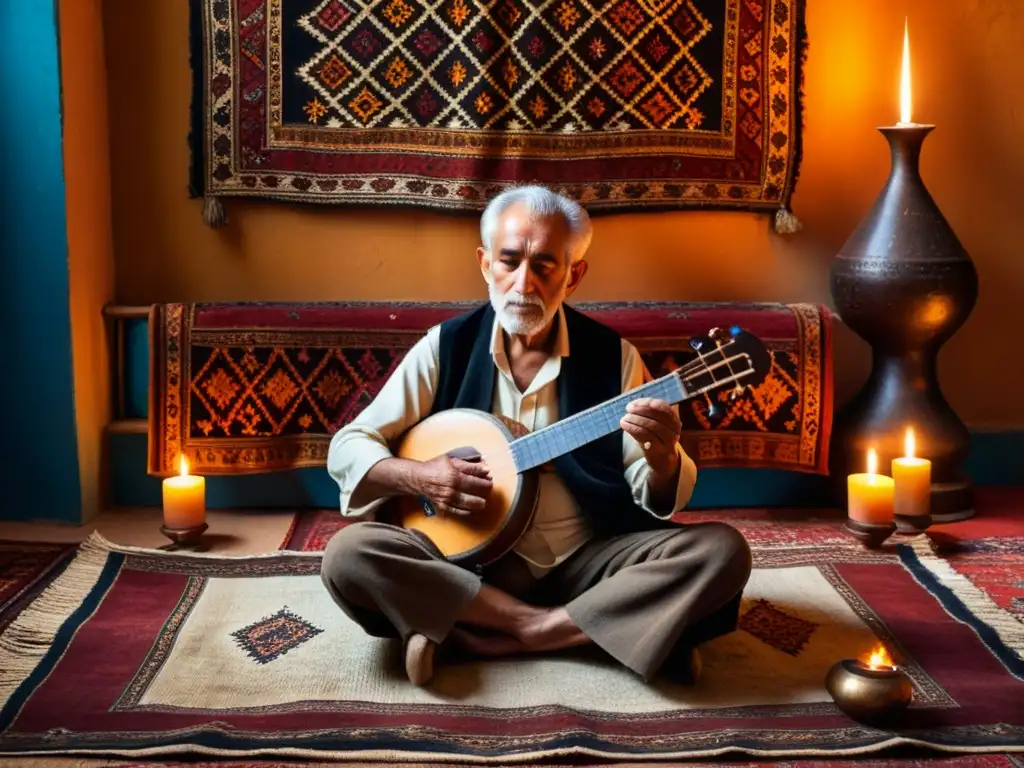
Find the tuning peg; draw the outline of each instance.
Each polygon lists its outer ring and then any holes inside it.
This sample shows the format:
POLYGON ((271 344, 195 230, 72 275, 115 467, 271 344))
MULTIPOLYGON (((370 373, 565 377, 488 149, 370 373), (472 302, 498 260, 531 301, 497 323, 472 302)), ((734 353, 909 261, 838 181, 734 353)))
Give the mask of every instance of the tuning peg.
POLYGON ((700 351, 706 342, 706 338, 698 338, 696 337, 689 340, 689 346, 696 351, 700 351))
POLYGON ((716 423, 722 420, 726 414, 725 408, 719 402, 713 402, 710 406, 707 415, 708 420, 713 423, 716 423))
POLYGON ((704 396, 708 406, 707 418, 712 422, 720 421, 725 416, 725 409, 718 403, 712 401, 709 395, 705 392, 704 396))
POLYGON ((713 340, 717 342, 726 341, 730 338, 729 334, 722 329, 717 327, 710 330, 708 336, 713 340))

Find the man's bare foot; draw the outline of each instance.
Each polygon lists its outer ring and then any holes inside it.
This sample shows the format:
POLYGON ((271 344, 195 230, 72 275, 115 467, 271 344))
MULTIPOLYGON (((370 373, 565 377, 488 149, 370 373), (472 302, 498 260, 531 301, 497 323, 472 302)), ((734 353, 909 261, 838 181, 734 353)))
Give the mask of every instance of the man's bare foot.
POLYGON ((530 652, 541 652, 559 650, 589 644, 592 640, 578 628, 564 608, 552 608, 541 610, 518 627, 516 634, 530 652))
POLYGON ((436 644, 421 634, 413 634, 408 638, 405 648, 405 668, 409 679, 413 684, 421 686, 427 683, 433 676, 434 657, 436 649, 436 644))
POLYGON ((545 652, 587 644, 591 641, 571 620, 565 610, 560 608, 533 608, 530 612, 513 618, 505 631, 489 631, 473 626, 464 626, 453 629, 450 636, 454 643, 463 649, 482 656, 502 656, 511 654, 545 652))
POLYGON ((483 584, 477 595, 458 618, 457 623, 463 627, 472 627, 472 637, 466 637, 464 631, 461 643, 487 655, 502 655, 506 653, 551 651, 586 644, 591 641, 573 622, 564 608, 539 607, 527 604, 488 584, 483 584), (476 629, 491 630, 497 638, 493 639, 476 629))
POLYGON ((462 649, 479 656, 504 656, 529 651, 522 641, 513 636, 505 635, 493 635, 478 633, 466 628, 454 628, 449 635, 452 641, 462 649))

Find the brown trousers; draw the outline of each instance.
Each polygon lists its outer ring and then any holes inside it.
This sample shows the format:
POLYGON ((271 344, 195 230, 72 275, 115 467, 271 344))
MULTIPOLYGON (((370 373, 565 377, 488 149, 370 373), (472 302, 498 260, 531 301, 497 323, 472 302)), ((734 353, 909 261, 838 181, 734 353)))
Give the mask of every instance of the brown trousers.
MULTIPOLYGON (((666 530, 636 533, 589 542, 541 579, 535 579, 519 556, 512 552, 483 570, 482 580, 524 601, 537 605, 563 605, 578 628, 612 657, 648 681, 661 669, 671 676, 675 662, 688 664, 690 648, 736 628, 741 594, 752 568, 751 551, 739 531, 722 523, 694 523, 666 530)), ((322 580, 336 603, 371 636, 407 638, 415 632, 441 644, 479 590, 482 578, 462 567, 447 562, 425 537, 394 525, 359 521, 340 530, 327 546, 322 566, 322 580)))

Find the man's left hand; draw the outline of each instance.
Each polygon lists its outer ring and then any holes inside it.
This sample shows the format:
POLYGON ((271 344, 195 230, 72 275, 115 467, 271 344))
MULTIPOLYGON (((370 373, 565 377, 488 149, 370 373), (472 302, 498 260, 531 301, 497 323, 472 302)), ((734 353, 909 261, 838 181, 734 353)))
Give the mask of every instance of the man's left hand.
POLYGON ((659 475, 673 475, 679 467, 679 456, 676 448, 682 428, 681 421, 675 409, 665 399, 641 398, 627 404, 627 412, 620 422, 622 429, 638 441, 652 470, 659 475))

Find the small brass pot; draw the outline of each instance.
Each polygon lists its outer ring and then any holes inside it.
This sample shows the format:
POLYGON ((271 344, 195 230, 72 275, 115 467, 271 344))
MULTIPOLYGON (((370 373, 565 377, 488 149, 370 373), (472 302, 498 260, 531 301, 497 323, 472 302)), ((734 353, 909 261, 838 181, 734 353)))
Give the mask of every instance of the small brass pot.
POLYGON ((913 690, 908 675, 897 667, 883 667, 874 669, 855 659, 844 659, 833 665, 829 671, 825 681, 827 690, 839 708, 853 719, 866 722, 876 722, 883 721, 903 711, 911 702, 913 690))

